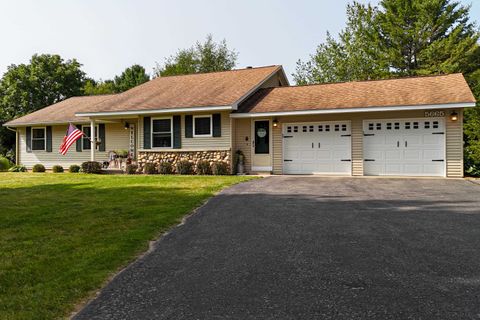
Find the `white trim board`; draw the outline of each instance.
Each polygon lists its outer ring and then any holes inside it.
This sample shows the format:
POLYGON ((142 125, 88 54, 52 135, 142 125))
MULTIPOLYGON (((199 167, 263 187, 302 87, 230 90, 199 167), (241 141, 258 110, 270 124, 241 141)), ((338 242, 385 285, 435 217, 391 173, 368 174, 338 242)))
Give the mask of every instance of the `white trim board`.
POLYGON ((258 171, 262 172, 263 171, 273 171, 273 167, 271 166, 252 166, 251 169, 251 171, 258 171))
POLYGON ((150 115, 159 114, 163 114, 167 113, 171 114, 176 113, 201 112, 208 111, 213 111, 232 110, 232 106, 227 105, 225 106, 215 106, 197 107, 175 108, 163 109, 141 110, 120 111, 100 112, 80 112, 75 114, 76 116, 87 117, 109 116, 122 115, 137 115, 152 114, 150 115))
POLYGON ((312 110, 292 111, 269 112, 257 113, 235 113, 230 115, 230 117, 235 118, 245 118, 268 117, 277 116, 304 115, 327 114, 340 114, 347 113, 370 112, 400 111, 417 110, 443 109, 448 108, 462 108, 473 107, 477 104, 473 103, 456 103, 452 104, 423 105, 407 106, 379 107, 355 108, 333 109, 312 110))

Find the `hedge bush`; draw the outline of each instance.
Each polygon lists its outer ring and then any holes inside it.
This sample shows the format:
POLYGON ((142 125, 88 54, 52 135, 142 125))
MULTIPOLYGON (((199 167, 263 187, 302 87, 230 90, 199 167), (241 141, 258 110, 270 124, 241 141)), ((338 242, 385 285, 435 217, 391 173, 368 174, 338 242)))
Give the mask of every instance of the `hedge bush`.
POLYGON ((208 175, 212 174, 211 166, 210 165, 209 161, 205 160, 200 160, 197 164, 197 166, 196 173, 200 175, 208 175))
POLYGON ((135 174, 137 172, 138 166, 134 164, 128 164, 127 166, 126 164, 125 173, 128 174, 135 174))
POLYGON ((27 168, 25 166, 21 165, 15 165, 13 166, 7 171, 12 172, 27 172, 27 168))
POLYGON ((193 174, 193 163, 187 160, 182 160, 178 162, 177 161, 176 170, 178 174, 181 174, 185 175, 192 174, 193 174))
POLYGON ((143 172, 146 174, 157 174, 158 172, 156 165, 153 163, 146 163, 144 167, 143 172))
POLYGON ((4 157, 0 157, 0 171, 6 171, 11 168, 11 163, 8 159, 4 157))
POLYGON ((212 165, 212 171, 214 175, 227 175, 230 173, 228 164, 223 162, 217 162, 212 165))
POLYGON ((161 162, 159 166, 159 173, 162 174, 172 174, 173 170, 173 167, 171 163, 169 162, 161 162))
POLYGON ((32 172, 41 173, 45 172, 46 170, 44 165, 40 164, 35 164, 32 168, 32 172))
POLYGON ((54 165, 52 168, 52 172, 55 173, 62 173, 64 172, 64 168, 60 165, 54 165))
POLYGON ((79 166, 75 164, 71 165, 69 168, 69 172, 72 173, 78 173, 80 170, 80 166, 79 166))
POLYGON ((82 172, 87 173, 93 174, 97 174, 102 172, 102 164, 98 162, 94 161, 86 161, 88 162, 83 162, 81 165, 82 172))

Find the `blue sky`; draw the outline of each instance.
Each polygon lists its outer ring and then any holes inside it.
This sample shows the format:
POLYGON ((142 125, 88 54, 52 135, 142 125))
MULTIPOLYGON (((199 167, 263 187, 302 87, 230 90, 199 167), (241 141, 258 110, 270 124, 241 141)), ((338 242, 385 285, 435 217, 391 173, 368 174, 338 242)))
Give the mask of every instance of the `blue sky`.
MULTIPOLYGON (((66 58, 78 58, 88 75, 96 79, 109 79, 131 65, 137 63, 142 65, 151 73, 156 61, 161 62, 180 48, 190 47, 196 40, 203 40, 208 33, 212 33, 216 41, 226 38, 229 48, 235 48, 239 53, 238 67, 282 64, 289 76, 294 70, 298 58, 306 59, 324 39, 327 31, 336 34, 345 24, 345 7, 349 0, 244 0, 240 1, 212 0, 178 0, 172 1, 156 0, 67 0, 0 0, 0 27, 1 33, 0 74, 6 71, 7 65, 27 62, 33 53, 57 53, 66 58)), ((460 1, 465 4, 473 4, 471 15, 475 21, 480 21, 480 0, 460 1)), ((375 4, 379 1, 369 1, 375 4)))

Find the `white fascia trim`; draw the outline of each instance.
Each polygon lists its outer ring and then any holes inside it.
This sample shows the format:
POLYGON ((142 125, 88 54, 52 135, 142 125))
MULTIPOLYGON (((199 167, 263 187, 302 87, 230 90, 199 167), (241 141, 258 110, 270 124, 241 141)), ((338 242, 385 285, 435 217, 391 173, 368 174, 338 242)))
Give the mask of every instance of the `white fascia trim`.
POLYGON ((50 125, 48 126, 55 125, 68 125, 69 123, 82 124, 87 124, 91 122, 89 121, 82 120, 76 121, 78 120, 71 120, 73 121, 61 122, 33 122, 29 123, 11 124, 3 124, 3 126, 8 127, 16 128, 19 127, 34 126, 38 126, 45 125, 43 126, 50 125))
POLYGON ((122 115, 134 115, 153 114, 151 115, 158 114, 164 114, 168 113, 170 114, 175 113, 196 112, 209 111, 213 111, 232 110, 232 105, 226 105, 224 106, 219 106, 197 107, 176 108, 164 109, 142 110, 133 111, 135 110, 127 111, 123 111, 101 112, 90 112, 92 113, 84 112, 80 112, 75 114, 76 116, 87 117, 111 116, 122 115))
POLYGON ((235 118, 252 118, 261 117, 282 116, 305 115, 328 114, 356 113, 359 112, 374 112, 397 111, 420 110, 438 109, 449 108, 462 108, 473 107, 477 104, 473 103, 455 103, 453 104, 422 105, 410 106, 379 107, 357 108, 334 109, 316 110, 290 111, 282 112, 275 112, 253 113, 239 113, 231 114, 230 117, 235 118))
POLYGON ((241 97, 234 103, 233 102, 232 108, 233 110, 237 110, 238 109, 238 105, 255 92, 266 82, 280 70, 283 70, 283 67, 279 66, 273 71, 273 72, 245 94, 241 97))

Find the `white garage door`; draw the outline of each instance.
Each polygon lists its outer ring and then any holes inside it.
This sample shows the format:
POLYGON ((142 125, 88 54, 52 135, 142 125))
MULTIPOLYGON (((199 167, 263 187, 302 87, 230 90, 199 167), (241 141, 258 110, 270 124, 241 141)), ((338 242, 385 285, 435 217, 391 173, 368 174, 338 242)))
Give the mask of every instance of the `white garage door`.
POLYGON ((409 119, 369 120, 364 121, 363 125, 364 135, 364 175, 393 175, 416 176, 445 176, 445 130, 444 119, 440 118, 421 118, 419 119, 409 119))
POLYGON ((286 174, 326 174, 351 175, 351 129, 350 122, 318 122, 316 123, 293 123, 283 125, 283 132, 284 164, 283 171, 286 174))

